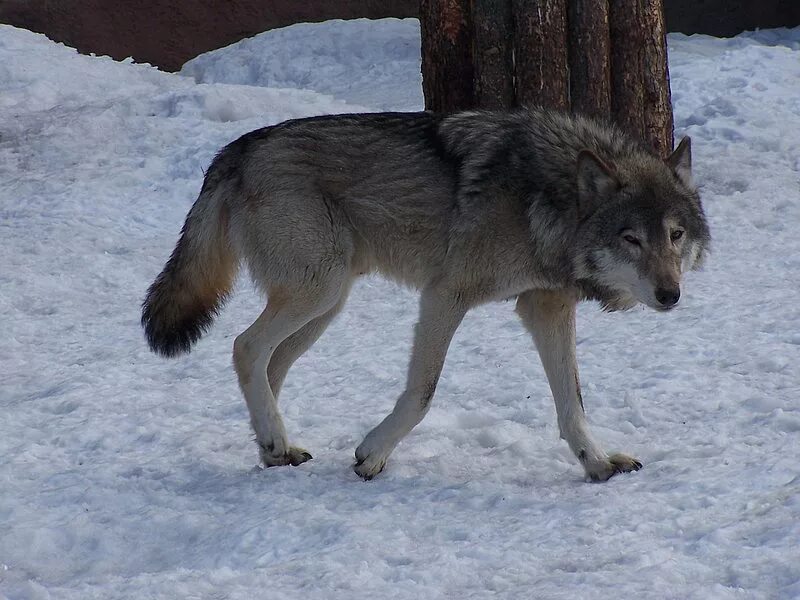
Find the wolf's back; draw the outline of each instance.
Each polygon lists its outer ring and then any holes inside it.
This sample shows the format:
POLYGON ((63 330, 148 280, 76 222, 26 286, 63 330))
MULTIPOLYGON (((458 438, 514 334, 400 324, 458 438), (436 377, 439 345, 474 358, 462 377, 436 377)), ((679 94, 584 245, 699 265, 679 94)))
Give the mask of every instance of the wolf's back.
POLYGON ((142 323, 149 346, 156 353, 169 357, 187 352, 208 328, 230 292, 238 267, 238 259, 229 242, 228 233, 228 209, 225 201, 230 183, 219 177, 220 160, 219 156, 209 169, 201 193, 187 216, 178 242, 164 268, 149 288, 142 306, 142 323))

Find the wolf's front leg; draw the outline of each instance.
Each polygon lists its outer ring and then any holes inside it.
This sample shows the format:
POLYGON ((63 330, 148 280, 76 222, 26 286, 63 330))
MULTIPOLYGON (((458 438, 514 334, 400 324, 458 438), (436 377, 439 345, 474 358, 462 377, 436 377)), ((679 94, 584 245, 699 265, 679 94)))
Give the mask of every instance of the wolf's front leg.
POLYGON ((356 462, 354 466, 355 472, 365 479, 370 480, 383 469, 386 461, 397 444, 423 419, 429 408, 445 359, 446 353, 453 335, 466 313, 466 308, 453 295, 434 288, 423 290, 420 305, 420 317, 415 329, 415 337, 408 371, 406 388, 397 401, 393 411, 376 427, 369 433, 355 451, 356 462))
POLYGON ((623 454, 607 455, 591 437, 585 415, 580 389, 576 358, 575 319, 577 295, 570 290, 536 290, 527 292, 519 296, 516 309, 526 327, 532 334, 554 397, 561 436, 569 445, 584 467, 587 475, 592 481, 604 481, 617 473, 634 471, 642 467, 638 460, 623 454))

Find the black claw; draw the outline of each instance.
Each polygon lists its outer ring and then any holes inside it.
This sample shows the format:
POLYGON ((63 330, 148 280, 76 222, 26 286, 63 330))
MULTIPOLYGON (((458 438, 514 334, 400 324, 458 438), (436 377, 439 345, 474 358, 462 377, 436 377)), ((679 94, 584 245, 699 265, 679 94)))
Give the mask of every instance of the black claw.
POLYGON ((623 464, 615 464, 615 468, 614 473, 622 473, 636 471, 640 470, 643 464, 638 461, 634 460, 631 466, 629 467, 623 464))
POLYGON ((373 476, 369 476, 363 475, 356 470, 364 461, 363 459, 359 461, 358 461, 353 465, 353 469, 356 474, 361 478, 366 481, 372 480, 373 476))
POLYGON ((370 475, 363 475, 355 470, 362 465, 366 458, 358 460, 358 458, 353 466, 353 470, 355 471, 357 475, 366 481, 370 481, 377 475, 383 472, 384 468, 385 468, 385 464, 379 469, 377 473, 370 475))
POLYGON ((297 458, 291 458, 290 464, 293 466, 298 466, 303 463, 313 458, 311 454, 307 452, 303 452, 298 460, 297 458))

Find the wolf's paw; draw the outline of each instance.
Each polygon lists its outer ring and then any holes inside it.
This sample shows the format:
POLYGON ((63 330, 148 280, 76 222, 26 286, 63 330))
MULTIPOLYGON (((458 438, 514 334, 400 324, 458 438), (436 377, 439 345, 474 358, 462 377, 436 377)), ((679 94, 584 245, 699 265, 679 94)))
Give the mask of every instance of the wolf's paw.
POLYGON ((386 462, 386 458, 381 458, 373 459, 369 456, 364 459, 360 459, 356 458, 356 462, 353 466, 355 473, 367 481, 372 479, 384 469, 386 462))
POLYGON ((291 446, 287 448, 285 452, 276 452, 274 448, 270 449, 259 444, 260 456, 262 462, 265 467, 282 466, 288 465, 297 466, 311 459, 312 455, 305 449, 291 446))
POLYGON ((642 463, 636 459, 627 455, 619 453, 610 456, 603 460, 584 464, 587 476, 592 482, 602 482, 607 480, 616 474, 637 471, 642 467, 642 463))
POLYGON ((366 480, 370 480, 380 473, 384 469, 388 455, 377 451, 368 451, 365 446, 366 440, 355 451, 356 462, 353 466, 354 471, 361 477, 366 480))

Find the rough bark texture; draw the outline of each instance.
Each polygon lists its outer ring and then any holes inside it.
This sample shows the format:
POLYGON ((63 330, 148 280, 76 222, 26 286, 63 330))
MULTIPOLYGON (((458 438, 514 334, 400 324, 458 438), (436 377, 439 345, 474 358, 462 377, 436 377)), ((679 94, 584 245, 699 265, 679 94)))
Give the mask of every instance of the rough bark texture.
POLYGON ((608 0, 593 0, 589 2, 582 0, 569 0, 568 12, 569 34, 569 61, 571 109, 575 112, 587 114, 599 118, 608 119, 611 114, 609 13, 608 0))
POLYGON ((472 19, 474 24, 473 39, 473 58, 475 66, 475 99, 478 106, 489 109, 507 108, 513 106, 515 98, 514 85, 513 42, 513 21, 510 0, 472 0, 472 19))
POLYGON ((515 22, 514 46, 515 50, 516 104, 526 106, 538 105, 558 109, 569 110, 569 81, 567 39, 567 11, 566 0, 511 0, 515 22))
POLYGON ((645 89, 644 93, 645 109, 644 113, 645 139, 657 153, 666 158, 672 151, 674 146, 674 127, 669 76, 664 13, 662 0, 647 0, 647 5, 645 29, 646 40, 643 48, 645 73, 644 80, 645 89))
POLYGON ((438 112, 449 112, 476 107, 474 83, 474 69, 472 55, 472 30, 469 11, 471 5, 465 0, 420 0, 420 13, 423 89, 426 109, 438 112))
POLYGON ((617 123, 636 137, 643 140, 660 155, 665 156, 671 152, 673 144, 673 127, 667 64, 664 18, 661 0, 610 0, 609 18, 611 45, 612 116, 617 123))
POLYGON ((610 34, 613 41, 611 51, 612 105, 612 117, 626 130, 637 138, 644 139, 644 86, 643 82, 644 70, 642 63, 643 56, 641 49, 644 39, 643 33, 638 27, 642 21, 641 8, 642 0, 610 0, 610 34))

